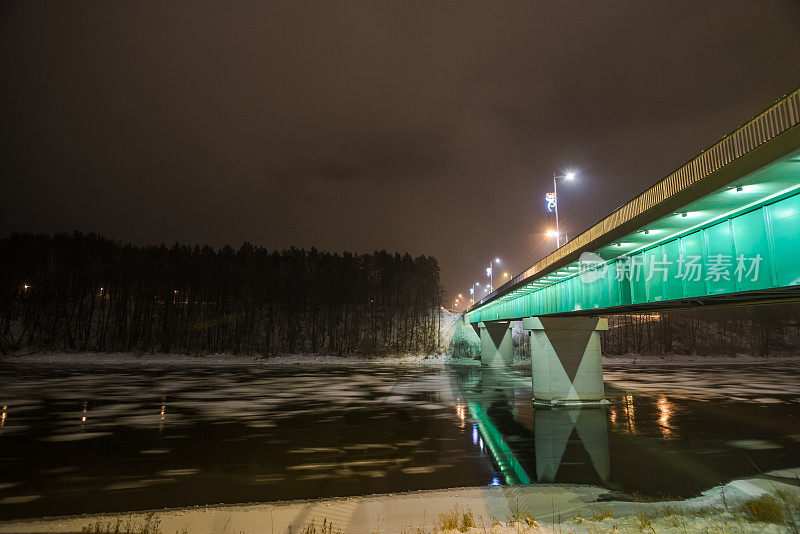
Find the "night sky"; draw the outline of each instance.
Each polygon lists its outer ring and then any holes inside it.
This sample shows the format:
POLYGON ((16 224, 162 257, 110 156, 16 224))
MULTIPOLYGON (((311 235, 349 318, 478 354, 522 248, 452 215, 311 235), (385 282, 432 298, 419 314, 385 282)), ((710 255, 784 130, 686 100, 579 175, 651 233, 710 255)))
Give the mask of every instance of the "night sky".
POLYGON ((695 1, 345 2, 40 2, 4 0, 0 6, 1 132, 0 235, 17 232, 93 231, 136 244, 184 242, 238 245, 245 241, 270 248, 307 247, 364 252, 381 249, 437 256, 447 290, 465 293, 494 255, 504 259, 504 269, 515 275, 554 247, 542 233, 554 223, 544 210, 544 193, 552 189, 552 171, 580 169, 579 179, 560 188, 562 225, 571 237, 800 84, 800 3, 796 0, 695 1))

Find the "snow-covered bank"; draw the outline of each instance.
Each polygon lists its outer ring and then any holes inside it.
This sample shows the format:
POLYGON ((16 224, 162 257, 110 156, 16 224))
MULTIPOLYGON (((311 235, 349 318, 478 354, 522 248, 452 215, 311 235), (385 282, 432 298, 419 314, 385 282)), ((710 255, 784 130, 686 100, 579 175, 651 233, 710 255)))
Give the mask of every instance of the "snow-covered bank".
MULTIPOLYGON (((480 360, 466 358, 454 358, 442 353, 403 354, 375 356, 316 354, 289 354, 273 356, 233 354, 209 354, 199 355, 168 353, 145 353, 135 352, 113 353, 79 352, 35 352, 18 355, 0 355, 0 363, 89 366, 163 365, 178 366, 232 366, 265 365, 287 366, 296 365, 396 365, 401 364, 424 365, 442 365, 449 364, 478 365, 480 360)), ((619 368, 643 366, 670 366, 747 365, 769 363, 782 363, 800 366, 800 357, 774 356, 765 358, 740 355, 732 357, 724 356, 704 356, 673 354, 657 356, 631 354, 622 356, 603 356, 603 363, 605 368, 619 368)), ((514 368, 530 367, 530 359, 515 357, 514 368)))
MULTIPOLYGON (((130 365, 185 366, 232 366, 265 365, 285 366, 298 365, 331 365, 342 366, 370 364, 375 365, 443 365, 452 361, 445 353, 409 353, 374 356, 350 354, 346 355, 322 354, 286 354, 271 356, 221 353, 196 355, 172 353, 126 352, 109 353, 87 352, 64 352, 36 351, 21 354, 0 356, 0 364, 4 363, 82 366, 123 366, 130 365)), ((460 315, 443 310, 440 325, 440 342, 444 347, 449 343, 460 315)), ((469 364, 473 362, 464 360, 455 360, 451 363, 469 364)))
POLYGON ((713 365, 746 365, 764 363, 800 363, 800 354, 788 355, 773 355, 762 357, 745 354, 727 355, 705 355, 672 353, 656 355, 631 353, 623 355, 603 355, 603 365, 620 365, 631 366, 640 365, 679 366, 696 365, 700 366, 713 365))
POLYGON ((10 363, 35 365, 104 366, 150 365, 157 366, 247 366, 275 365, 280 366, 303 365, 390 365, 408 364, 419 365, 443 365, 450 360, 443 354, 408 354, 368 357, 354 355, 342 356, 319 354, 292 354, 268 357, 256 355, 218 354, 196 355, 165 353, 103 353, 81 352, 38 352, 18 356, 8 355, 0 357, 0 363, 10 363))
POLYGON ((799 519, 796 506, 800 501, 800 488, 793 484, 800 469, 788 469, 761 477, 734 481, 707 491, 698 497, 681 501, 639 502, 594 486, 564 484, 464 488, 342 498, 228 506, 224 505, 137 512, 128 514, 109 514, 9 521, 0 526, 0 533, 86 532, 113 532, 117 522, 134 525, 137 533, 145 523, 158 526, 146 532, 225 533, 320 532, 323 525, 330 528, 322 532, 354 534, 459 532, 504 534, 570 532, 579 533, 618 532, 791 532, 799 519))

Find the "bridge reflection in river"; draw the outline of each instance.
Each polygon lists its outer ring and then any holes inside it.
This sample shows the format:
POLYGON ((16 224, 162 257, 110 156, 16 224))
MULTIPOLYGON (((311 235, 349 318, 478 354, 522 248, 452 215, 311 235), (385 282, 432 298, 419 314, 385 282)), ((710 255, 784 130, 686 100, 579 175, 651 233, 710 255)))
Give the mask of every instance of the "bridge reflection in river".
MULTIPOLYGON (((739 477, 756 475, 761 471, 797 465, 800 461, 799 435, 792 430, 800 409, 790 386, 782 396, 776 389, 769 400, 758 396, 763 387, 753 389, 754 399, 716 399, 671 397, 659 391, 636 395, 606 385, 610 406, 575 408, 534 407, 531 403, 530 378, 513 371, 452 365, 449 375, 454 395, 467 409, 473 425, 474 440, 491 459, 503 482, 509 484, 542 483, 585 483, 646 495, 692 496, 703 490, 739 477)), ((652 371, 664 380, 671 374, 680 382, 682 373, 697 373, 672 367, 667 374, 661 369, 652 371)), ((780 375, 780 370, 739 368, 736 373, 751 372, 780 375)), ((652 372, 638 368, 636 374, 646 377, 652 372)))
POLYGON ((459 403, 465 402, 473 419, 473 441, 489 454, 507 484, 526 484, 532 482, 556 482, 558 473, 574 471, 570 479, 578 478, 582 482, 592 481, 606 482, 609 477, 610 466, 606 407, 565 408, 533 407, 530 401, 530 395, 520 377, 502 369, 482 368, 478 369, 452 367, 451 372, 451 383, 459 403), (533 435, 533 444, 528 438, 533 435))

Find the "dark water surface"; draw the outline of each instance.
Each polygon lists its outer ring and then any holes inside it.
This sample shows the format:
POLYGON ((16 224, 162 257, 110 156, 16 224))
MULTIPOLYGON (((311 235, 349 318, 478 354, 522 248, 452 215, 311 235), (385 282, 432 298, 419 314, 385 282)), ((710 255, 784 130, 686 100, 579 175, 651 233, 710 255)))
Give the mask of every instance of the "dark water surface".
POLYGON ((796 390, 797 367, 764 364, 700 368, 660 367, 608 369, 607 395, 613 404, 602 408, 568 409, 534 409, 530 402, 530 376, 469 366, 292 366, 59 368, 5 364, 0 372, 0 402, 4 406, 0 428, 0 519, 208 504, 280 500, 491 484, 567 482, 597 484, 616 490, 648 496, 690 496, 731 479, 800 464, 800 391, 796 390), (693 394, 691 388, 711 375, 714 384, 693 394), (701 395, 710 389, 723 395, 701 395))

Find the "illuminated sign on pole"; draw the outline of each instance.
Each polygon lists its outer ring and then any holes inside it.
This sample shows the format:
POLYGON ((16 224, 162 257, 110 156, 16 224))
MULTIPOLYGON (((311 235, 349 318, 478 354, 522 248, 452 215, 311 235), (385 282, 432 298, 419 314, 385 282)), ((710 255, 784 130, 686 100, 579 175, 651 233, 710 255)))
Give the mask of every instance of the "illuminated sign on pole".
POLYGON ((545 197, 546 201, 546 207, 548 212, 553 212, 556 207, 556 195, 553 191, 552 193, 547 193, 545 197))

